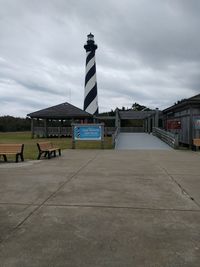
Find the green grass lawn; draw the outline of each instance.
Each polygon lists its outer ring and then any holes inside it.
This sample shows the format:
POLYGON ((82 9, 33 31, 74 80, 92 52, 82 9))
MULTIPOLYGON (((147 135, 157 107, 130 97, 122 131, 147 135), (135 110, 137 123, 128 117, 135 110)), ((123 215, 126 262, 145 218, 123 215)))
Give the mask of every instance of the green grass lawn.
MULTIPOLYGON (((50 141, 51 142, 62 149, 71 149, 72 144, 72 140, 73 139, 64 137, 62 138, 37 138, 31 139, 31 133, 29 132, 14 132, 4 133, 0 132, 0 144, 3 143, 23 143, 24 145, 24 156, 25 160, 30 159, 37 159, 38 153, 37 142, 38 142, 50 141)), ((102 147, 101 146, 100 142, 90 142, 78 141, 76 145, 77 150, 78 149, 99 149, 102 147)), ((112 138, 110 137, 105 137, 104 145, 104 149, 112 149, 112 138)), ((9 159, 13 159, 15 158, 11 156, 7 158, 9 159)))

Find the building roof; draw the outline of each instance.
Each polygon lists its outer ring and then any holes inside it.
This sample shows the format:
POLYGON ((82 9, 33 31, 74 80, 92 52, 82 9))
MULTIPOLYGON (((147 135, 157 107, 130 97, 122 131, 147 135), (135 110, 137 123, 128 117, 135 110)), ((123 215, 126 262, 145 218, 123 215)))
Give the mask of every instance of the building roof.
POLYGON ((138 120, 144 119, 156 113, 154 112, 156 111, 137 111, 131 110, 127 110, 125 111, 119 111, 119 115, 122 120, 124 119, 128 120, 126 119, 140 119, 138 120))
POLYGON ((92 115, 66 102, 58 105, 57 105, 44 109, 31 113, 30 113, 26 115, 32 118, 51 119, 62 119, 81 118, 87 118, 92 117, 92 115))
POLYGON ((200 94, 196 95, 187 99, 182 99, 184 100, 179 101, 175 104, 163 110, 163 113, 166 113, 181 109, 185 108, 186 106, 193 105, 200 105, 200 94))

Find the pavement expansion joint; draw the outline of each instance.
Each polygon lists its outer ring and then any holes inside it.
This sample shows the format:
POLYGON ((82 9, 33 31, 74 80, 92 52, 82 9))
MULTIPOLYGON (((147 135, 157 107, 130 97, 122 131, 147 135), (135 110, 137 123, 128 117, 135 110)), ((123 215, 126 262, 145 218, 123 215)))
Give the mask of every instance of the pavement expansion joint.
POLYGON ((68 183, 75 177, 86 167, 97 157, 98 153, 98 151, 97 153, 85 163, 76 171, 69 177, 66 178, 68 179, 64 182, 52 193, 41 203, 34 208, 24 219, 15 226, 9 234, 9 235, 5 237, 6 238, 0 240, 0 244, 1 244, 5 241, 9 239, 18 229, 19 228, 36 212, 41 208, 43 207, 45 203, 57 193, 62 187, 68 183))
POLYGON ((13 206, 11 205, 18 206, 39 206, 39 204, 29 203, 24 203, 26 202, 22 203, 16 202, 18 203, 14 202, 0 202, 0 205, 8 205, 13 206))
POLYGON ((173 177, 174 176, 169 173, 168 172, 164 167, 161 167, 172 181, 179 187, 183 195, 186 195, 190 200, 194 202, 194 204, 200 208, 200 204, 194 199, 194 197, 189 194, 185 188, 183 188, 183 186, 173 177))
POLYGON ((164 208, 160 208, 144 207, 140 207, 122 206, 104 205, 93 205, 75 204, 45 204, 42 206, 47 207, 67 207, 90 208, 115 209, 122 209, 139 210, 144 210, 161 211, 165 211, 188 212, 200 212, 200 208, 199 210, 193 209, 182 209, 164 208))

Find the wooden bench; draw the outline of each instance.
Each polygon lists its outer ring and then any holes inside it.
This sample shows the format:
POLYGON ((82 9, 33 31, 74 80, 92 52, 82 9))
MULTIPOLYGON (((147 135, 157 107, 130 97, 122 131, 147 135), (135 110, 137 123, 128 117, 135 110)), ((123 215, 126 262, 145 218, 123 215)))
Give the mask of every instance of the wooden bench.
POLYGON ((38 151, 39 149, 39 154, 37 159, 39 160, 41 157, 43 153, 45 158, 46 157, 48 156, 48 159, 50 159, 52 154, 53 154, 55 158, 56 156, 56 151, 58 151, 60 157, 61 155, 61 149, 57 147, 55 147, 52 143, 48 142, 39 142, 41 143, 37 143, 38 151))
POLYGON ((199 148, 200 146, 200 139, 196 139, 198 138, 194 139, 193 140, 193 144, 195 148, 196 151, 198 146, 199 148))
POLYGON ((15 155, 16 159, 16 162, 18 162, 18 158, 20 157, 22 162, 23 160, 24 162, 23 152, 24 148, 24 144, 0 144, 0 156, 3 156, 5 162, 7 162, 7 156, 10 155, 15 155))

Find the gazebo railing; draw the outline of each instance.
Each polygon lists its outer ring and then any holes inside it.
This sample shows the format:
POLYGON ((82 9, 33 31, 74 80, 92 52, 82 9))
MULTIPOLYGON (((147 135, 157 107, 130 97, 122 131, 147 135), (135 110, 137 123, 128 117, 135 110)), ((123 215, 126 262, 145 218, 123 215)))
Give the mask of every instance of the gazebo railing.
POLYGON ((34 127, 34 135, 41 137, 50 136, 71 136, 72 134, 72 132, 71 127, 46 127, 48 128, 42 127, 34 127))
MULTIPOLYGON (((47 137, 54 136, 59 136, 57 137, 64 136, 72 136, 72 127, 38 127, 34 127, 33 131, 35 136, 44 137, 49 136, 47 137)), ((105 136, 112 136, 112 135, 115 131, 115 127, 105 127, 105 136)))
POLYGON ((44 137, 45 135, 45 127, 34 127, 33 131, 34 135, 36 135, 40 137, 44 137))

